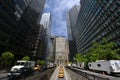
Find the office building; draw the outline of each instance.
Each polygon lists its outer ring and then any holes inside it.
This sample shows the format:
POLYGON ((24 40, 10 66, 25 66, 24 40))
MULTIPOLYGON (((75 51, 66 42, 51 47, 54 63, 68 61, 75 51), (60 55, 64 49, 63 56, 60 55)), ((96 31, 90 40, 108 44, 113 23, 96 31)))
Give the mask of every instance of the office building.
POLYGON ((50 41, 51 31, 51 17, 50 13, 43 13, 41 19, 40 24, 44 26, 42 27, 44 27, 46 31, 46 36, 45 41, 46 51, 45 49, 46 53, 45 51, 46 60, 49 56, 50 47, 51 39, 50 41))
POLYGON ((55 64, 66 64, 66 63, 68 60, 68 50, 67 52, 68 48, 67 49, 68 45, 67 43, 66 45, 66 42, 65 37, 56 36, 55 43, 56 43, 55 46, 55 64))
POLYGON ((68 42, 69 46, 69 50, 70 52, 69 57, 69 61, 72 61, 74 56, 77 52, 76 42, 75 37, 75 36, 79 35, 75 33, 77 32, 75 32, 77 28, 76 27, 76 23, 78 16, 79 10, 79 6, 76 5, 74 6, 68 11, 67 16, 67 20, 66 18, 67 22, 67 30, 68 36, 68 40, 69 44, 68 42))
POLYGON ((49 48, 47 58, 48 61, 54 63, 55 59, 55 36, 50 36, 50 38, 49 45, 50 43, 49 48))
POLYGON ((35 53, 36 47, 36 40, 38 36, 39 31, 39 27, 38 22, 40 20, 42 13, 43 8, 45 3, 45 0, 0 0, 0 55, 2 52, 9 51, 13 52, 16 57, 16 54, 18 58, 21 59, 21 57, 28 55, 31 57, 33 57, 34 54, 37 54, 35 53))
POLYGON ((102 38, 106 38, 108 42, 112 42, 111 41, 115 43, 115 47, 113 48, 120 48, 120 38, 119 40, 120 34, 120 0, 81 0, 81 6, 78 17, 76 27, 77 27, 75 31, 73 31, 77 34, 78 34, 75 39, 76 39, 77 49, 78 52, 82 54, 86 53, 91 47, 93 42, 95 41, 100 42, 101 42, 102 38))
POLYGON ((43 60, 44 59, 45 59, 46 45, 46 40, 45 42, 47 34, 46 30, 43 25, 39 25, 40 29, 39 27, 39 32, 38 37, 36 43, 36 52, 35 57, 36 55, 36 60, 39 59, 43 60))

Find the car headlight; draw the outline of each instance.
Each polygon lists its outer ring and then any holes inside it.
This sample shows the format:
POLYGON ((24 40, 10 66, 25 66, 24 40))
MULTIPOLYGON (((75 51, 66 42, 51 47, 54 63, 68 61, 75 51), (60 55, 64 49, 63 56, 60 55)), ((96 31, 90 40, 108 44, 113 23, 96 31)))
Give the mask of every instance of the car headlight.
POLYGON ((8 73, 8 75, 11 75, 11 73, 8 73))

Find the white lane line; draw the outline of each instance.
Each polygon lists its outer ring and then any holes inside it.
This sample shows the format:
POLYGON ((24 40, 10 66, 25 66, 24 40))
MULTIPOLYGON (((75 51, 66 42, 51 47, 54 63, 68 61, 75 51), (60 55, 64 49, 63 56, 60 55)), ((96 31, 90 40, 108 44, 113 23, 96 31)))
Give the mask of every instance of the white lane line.
POLYGON ((71 79, 65 68, 64 69, 65 74, 64 72, 65 75, 65 80, 71 80, 71 79))

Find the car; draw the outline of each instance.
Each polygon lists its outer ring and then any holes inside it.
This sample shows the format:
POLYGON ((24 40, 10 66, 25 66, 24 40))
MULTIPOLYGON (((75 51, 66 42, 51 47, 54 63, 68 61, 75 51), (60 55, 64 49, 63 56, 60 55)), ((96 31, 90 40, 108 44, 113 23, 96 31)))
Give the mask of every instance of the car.
POLYGON ((59 71, 64 71, 64 69, 62 68, 60 68, 59 71))
POLYGON ((37 70, 40 70, 40 66, 38 65, 37 64, 34 68, 35 72, 37 70))
POLYGON ((60 69, 59 74, 63 74, 65 72, 61 70, 60 69))
POLYGON ((58 76, 58 78, 64 78, 64 73, 59 73, 58 76))
POLYGON ((26 77, 30 75, 34 75, 34 71, 33 68, 29 67, 24 67, 19 69, 15 68, 15 69, 10 71, 7 76, 8 78, 8 80, 15 80, 13 79, 18 80, 25 80, 26 77))
POLYGON ((58 78, 64 78, 64 70, 62 65, 59 69, 58 76, 58 78))
POLYGON ((63 68, 63 66, 60 66, 60 68, 63 68))
POLYGON ((42 65, 40 68, 40 72, 41 70, 42 72, 47 70, 47 66, 46 65, 42 65))

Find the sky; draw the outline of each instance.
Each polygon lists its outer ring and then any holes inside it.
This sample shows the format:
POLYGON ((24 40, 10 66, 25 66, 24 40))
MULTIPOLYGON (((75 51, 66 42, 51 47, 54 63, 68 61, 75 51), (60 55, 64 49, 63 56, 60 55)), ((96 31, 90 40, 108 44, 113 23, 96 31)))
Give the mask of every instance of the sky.
POLYGON ((51 14, 51 20, 52 18, 51 23, 51 35, 56 36, 65 36, 67 39, 67 33, 66 18, 66 14, 69 10, 70 9, 76 4, 77 5, 81 4, 80 3, 80 0, 46 0, 46 3, 44 9, 44 13, 46 13, 50 12, 51 14))

